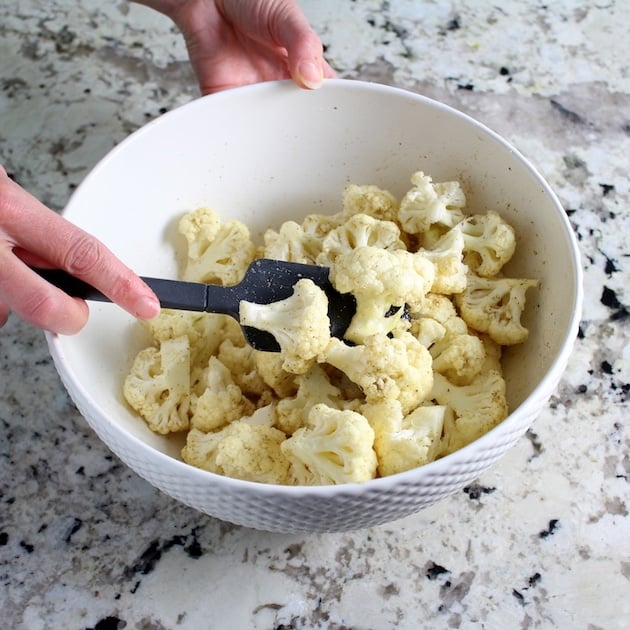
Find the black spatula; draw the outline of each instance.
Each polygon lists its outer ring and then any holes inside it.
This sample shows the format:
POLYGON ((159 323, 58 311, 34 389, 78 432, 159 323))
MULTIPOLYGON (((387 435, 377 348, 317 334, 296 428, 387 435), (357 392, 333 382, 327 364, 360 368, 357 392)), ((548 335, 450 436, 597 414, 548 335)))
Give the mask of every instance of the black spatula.
MULTIPOLYGON (((356 309, 356 302, 352 294, 342 294, 336 291, 330 282, 328 267, 265 259, 258 259, 250 264, 242 281, 238 285, 224 286, 146 277, 142 278, 156 294, 163 308, 227 314, 239 321, 239 304, 242 300, 262 304, 268 304, 285 299, 292 295, 294 286, 302 278, 310 279, 324 291, 328 298, 328 313, 332 336, 342 338, 351 321, 356 309)), ((37 273, 49 282, 72 296, 88 300, 110 302, 110 299, 90 285, 61 270, 36 269, 37 273)), ((257 350, 268 351, 279 351, 279 345, 271 333, 242 325, 244 334, 249 344, 257 350)))

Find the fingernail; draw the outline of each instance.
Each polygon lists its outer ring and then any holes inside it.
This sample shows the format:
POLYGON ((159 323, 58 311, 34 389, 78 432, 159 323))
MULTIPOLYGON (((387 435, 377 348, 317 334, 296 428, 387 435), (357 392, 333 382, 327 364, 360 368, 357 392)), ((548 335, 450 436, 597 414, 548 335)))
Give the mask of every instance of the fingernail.
POLYGON ((139 298, 135 304, 134 315, 140 319, 151 319, 157 316, 160 311, 160 304, 156 297, 152 295, 147 295, 139 298))
POLYGON ((298 66, 298 73, 301 80, 308 88, 313 89, 320 87, 323 81, 323 73, 321 67, 312 61, 303 61, 298 66))

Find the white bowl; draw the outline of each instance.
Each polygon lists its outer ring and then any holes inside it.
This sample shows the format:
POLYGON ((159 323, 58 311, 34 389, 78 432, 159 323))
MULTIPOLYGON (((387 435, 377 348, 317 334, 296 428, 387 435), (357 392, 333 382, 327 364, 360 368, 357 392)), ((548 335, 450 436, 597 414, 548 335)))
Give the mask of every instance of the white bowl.
POLYGON ((459 490, 488 468, 523 435, 556 387, 567 362, 578 327, 582 297, 580 260, 572 229, 554 193, 526 159, 500 137, 471 118, 430 99, 398 89, 356 81, 330 80, 318 91, 303 91, 287 82, 266 83, 228 91, 196 100, 151 122, 117 146, 94 169, 76 191, 65 211, 65 217, 96 235, 133 268, 144 275, 177 277, 178 266, 174 250, 176 220, 182 213, 203 205, 211 206, 224 217, 243 220, 256 236, 268 227, 315 212, 333 213, 339 210, 342 189, 349 183, 377 184, 400 196, 410 187, 409 176, 422 169, 437 181, 457 179, 464 183, 470 211, 498 210, 515 228, 518 236, 517 252, 507 272, 541 280, 541 290, 530 293, 525 323, 532 329, 528 342, 508 352, 504 364, 511 414, 499 426, 464 449, 423 467, 363 484, 320 487, 279 487, 225 478, 184 464, 179 455, 180 443, 155 434, 125 405, 120 388, 133 357, 146 341, 133 319, 113 304, 92 304, 89 324, 79 335, 68 337, 48 335, 49 346, 58 372, 79 410, 107 446, 142 477, 176 499, 207 514, 247 527, 286 532, 319 532, 358 529, 405 517, 459 490))

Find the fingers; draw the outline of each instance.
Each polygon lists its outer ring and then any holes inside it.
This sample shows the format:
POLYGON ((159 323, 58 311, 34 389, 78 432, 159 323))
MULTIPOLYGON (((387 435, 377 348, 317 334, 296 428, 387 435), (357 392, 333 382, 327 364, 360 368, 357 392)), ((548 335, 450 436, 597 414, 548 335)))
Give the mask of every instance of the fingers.
POLYGON ((309 89, 316 89, 321 86, 324 78, 333 78, 336 74, 323 57, 323 47, 319 36, 313 31, 304 15, 298 6, 292 1, 288 0, 284 3, 279 3, 277 10, 280 17, 272 23, 277 31, 271 33, 287 51, 289 72, 294 81, 302 87, 309 89))
POLYGON ((16 257, 6 253, 0 260, 0 295, 4 305, 0 310, 0 320, 4 314, 8 318, 9 309, 25 321, 39 328, 61 334, 75 334, 85 325, 88 315, 87 305, 81 300, 71 298, 40 278, 16 257))
POLYGON ((72 298, 40 278, 27 265, 44 266, 63 269, 89 283, 136 317, 151 318, 159 313, 159 302, 149 287, 98 240, 47 208, 0 172, 0 321, 8 315, 9 309, 31 324, 50 331, 65 334, 77 333, 85 324, 88 314, 87 305, 81 300, 72 298))

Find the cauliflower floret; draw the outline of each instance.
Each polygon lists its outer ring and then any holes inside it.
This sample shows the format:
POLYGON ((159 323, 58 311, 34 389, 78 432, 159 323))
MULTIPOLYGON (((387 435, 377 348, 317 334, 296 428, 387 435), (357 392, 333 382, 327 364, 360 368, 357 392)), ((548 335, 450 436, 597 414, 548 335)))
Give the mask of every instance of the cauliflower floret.
POLYGON ((435 266, 435 278, 430 290, 434 293, 443 294, 450 294, 459 293, 466 288, 468 266, 464 264, 463 259, 464 238, 459 230, 455 227, 447 232, 429 249, 421 249, 414 255, 426 257, 435 266))
POLYGON ((414 187, 407 192, 401 201, 398 216, 398 220, 403 229, 410 234, 426 233, 433 224, 438 224, 451 228, 465 218, 461 210, 465 206, 466 198, 458 181, 439 183, 433 183, 432 178, 421 171, 412 174, 411 181, 414 187))
POLYGON ((179 231, 186 239, 188 246, 187 260, 183 275, 183 280, 207 283, 219 283, 225 285, 237 284, 242 278, 249 264, 253 261, 256 250, 250 238, 249 230, 242 222, 234 220, 223 223, 216 212, 208 208, 200 208, 183 216, 179 223, 179 231))
POLYGON ((318 364, 313 364, 306 373, 296 378, 299 387, 296 396, 281 399, 276 405, 276 426, 286 434, 291 435, 306 422, 310 410, 315 404, 324 403, 330 407, 338 409, 343 407, 340 399, 341 391, 330 383, 326 371, 318 364))
POLYGON ((412 322, 418 318, 428 317, 433 319, 442 324, 457 316, 457 312, 453 303, 449 297, 443 295, 432 293, 428 293, 422 301, 411 310, 411 316, 412 322))
POLYGON ((484 362, 481 368, 480 372, 485 372, 493 370, 503 374, 501 361, 502 353, 502 346, 495 342, 488 335, 482 334, 478 334, 479 337, 483 344, 485 357, 484 362))
POLYGON ((489 277, 497 275, 505 263, 509 261, 515 251, 516 241, 514 229, 506 222, 502 218, 497 212, 490 211, 485 214, 477 214, 468 217, 456 227, 462 233, 464 242, 464 261, 478 276, 489 277))
POLYGON ((366 214, 356 214, 341 225, 330 232, 322 242, 321 252, 316 259, 317 264, 332 267, 339 255, 360 247, 369 246, 389 250, 405 249, 405 245, 399 237, 400 231, 397 225, 390 221, 378 220, 366 214))
POLYGON ((293 221, 286 221, 281 226, 279 230, 267 229, 264 234, 264 246, 262 251, 263 257, 273 259, 306 264, 314 264, 316 258, 321 250, 320 239, 305 232, 301 225, 293 221))
POLYGON ((393 338, 380 334, 367 338, 363 345, 349 346, 337 338, 332 338, 326 350, 320 357, 320 361, 325 361, 343 372, 362 389, 368 403, 377 402, 389 399, 399 399, 405 414, 423 402, 431 390, 433 378, 431 354, 411 333, 403 332, 393 338))
POLYGON ((191 364, 206 364, 208 360, 217 350, 224 337, 224 332, 226 320, 235 321, 231 317, 219 314, 183 311, 179 310, 162 309, 158 316, 150 320, 143 321, 142 325, 146 327, 158 342, 179 337, 184 334, 188 337, 191 356, 191 364))
POLYGON ((445 417, 445 427, 442 454, 450 453, 465 446, 483 435, 508 416, 508 408, 505 393, 505 382, 500 373, 491 370, 479 374, 470 384, 462 386, 455 385, 439 373, 434 374, 434 381, 431 397, 439 404, 447 407, 452 410, 454 417, 445 417))
POLYGON ((282 398, 292 396, 297 392, 297 388, 296 375, 283 369, 284 359, 281 353, 271 352, 255 351, 254 358, 257 372, 263 380, 274 392, 278 397, 282 398))
POLYGON ((469 274, 466 289, 454 297, 461 316, 471 328, 483 333, 487 333, 493 340, 502 345, 511 345, 524 342, 528 336, 528 330, 521 323, 521 318, 526 302, 525 294, 527 289, 538 286, 539 281, 530 279, 498 278, 482 278, 474 274, 469 274))
POLYGON ((419 303, 430 289, 434 279, 434 268, 432 263, 405 250, 396 250, 390 251, 368 246, 362 246, 338 256, 330 276, 332 284, 340 293, 352 293, 356 299, 357 305, 356 312, 345 334, 345 338, 356 343, 362 343, 364 339, 375 334, 387 334, 396 328, 403 313, 405 304, 413 306, 419 303), (395 315, 387 316, 392 306, 400 307, 395 315))
POLYGON ((280 431, 272 427, 252 422, 237 420, 219 431, 207 433, 192 428, 187 435, 186 444, 182 451, 183 460, 194 466, 219 474, 243 480, 265 483, 284 484, 288 482, 289 461, 282 451, 281 446, 286 436, 280 431))
POLYGON ((373 448, 374 432, 366 418, 355 411, 333 409, 324 404, 316 404, 310 410, 306 426, 299 429, 289 438, 281 444, 281 450, 291 463, 291 476, 297 485, 319 485, 366 482, 376 476, 377 458, 373 448))
POLYGON ((162 342, 159 348, 151 347, 139 351, 123 384, 123 394, 130 406, 142 416, 152 431, 163 434, 185 430, 189 428, 190 382, 190 350, 188 337, 183 335, 174 339, 168 339, 162 342))
POLYGON ((328 300, 325 292, 311 280, 303 278, 295 284, 292 296, 283 300, 269 304, 258 304, 245 301, 241 301, 239 309, 239 318, 242 325, 251 326, 272 333, 277 340, 284 358, 283 369, 289 372, 300 374, 306 372, 315 359, 325 348, 330 338, 330 321, 328 317, 328 300))
POLYGON ((480 373, 485 360, 485 352, 483 344, 477 336, 468 334, 447 335, 431 346, 429 350, 433 358, 433 370, 443 375, 456 385, 467 385, 480 373))
POLYGON ((191 419, 191 426, 205 432, 212 431, 244 416, 250 415, 255 410, 252 402, 244 396, 239 386, 234 381, 230 371, 217 357, 211 357, 204 375, 205 379, 203 392, 195 402, 191 419))
POLYGON ((446 328, 436 320, 430 317, 423 317, 419 318, 416 318, 411 321, 410 333, 414 335, 422 345, 428 348, 444 337, 446 333, 446 328))
POLYGON ((367 418, 375 432, 374 447, 378 461, 378 472, 381 477, 405 471, 423 465, 436 459, 440 451, 444 417, 446 408, 438 405, 421 406, 406 416, 404 416, 399 402, 395 400, 389 400, 378 403, 365 405, 362 409, 362 414, 367 418))
POLYGON ((349 216, 359 214, 365 214, 380 220, 389 221, 396 221, 399 208, 399 203, 395 196, 389 191, 382 189, 375 185, 362 185, 350 184, 343 190, 343 212, 344 216, 349 216))
POLYGON ((229 338, 220 343, 216 356, 229 370, 235 383, 239 386, 242 392, 247 395, 258 396, 262 396, 269 388, 256 368, 256 356, 257 352, 253 347, 248 344, 236 344, 229 338))
POLYGON ((320 243, 327 235, 331 231, 346 221, 341 212, 333 215, 313 214, 307 215, 302 222, 301 226, 308 238, 320 243))

